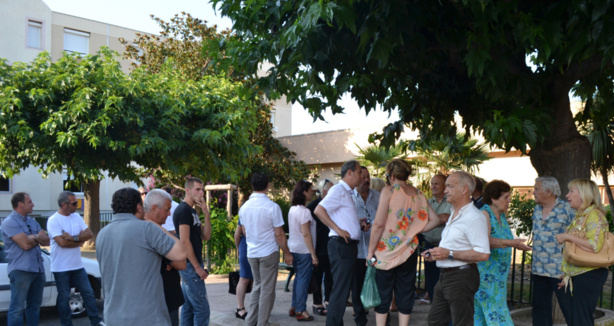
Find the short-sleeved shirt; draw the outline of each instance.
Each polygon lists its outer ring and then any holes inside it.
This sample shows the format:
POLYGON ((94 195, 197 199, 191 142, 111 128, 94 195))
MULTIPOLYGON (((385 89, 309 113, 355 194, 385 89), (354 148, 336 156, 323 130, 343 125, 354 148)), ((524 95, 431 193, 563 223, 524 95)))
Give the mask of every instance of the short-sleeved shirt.
POLYGON ((47 227, 50 239, 51 247, 51 266, 50 268, 52 272, 62 272, 76 270, 83 268, 83 264, 81 258, 81 252, 80 247, 70 248, 63 248, 56 242, 54 238, 62 235, 64 231, 73 236, 79 235, 84 230, 88 228, 82 217, 78 213, 73 213, 68 216, 63 215, 57 212, 47 220, 47 227))
POLYGON ((96 249, 97 260, 99 261, 105 300, 104 308, 105 324, 110 325, 153 326, 167 326, 171 324, 165 300, 162 279, 160 271, 163 256, 167 255, 175 244, 174 240, 161 230, 159 226, 147 221, 139 220, 132 214, 114 214, 112 221, 101 230, 97 238, 96 249))
POLYGON ((244 227, 246 232, 247 248, 247 258, 260 258, 268 256, 275 252, 280 250, 275 237, 275 228, 284 226, 284 222, 281 209, 276 203, 269 199, 267 195, 263 193, 252 193, 250 197, 239 210, 239 218, 241 223, 244 227))
MULTIPOLYGON (((330 188, 327 195, 319 204, 321 206, 326 210, 331 219, 339 228, 348 232, 352 240, 360 240, 360 224, 358 218, 354 201, 352 198, 353 190, 342 180, 330 188)), ((338 236, 338 235, 332 228, 329 233, 329 237, 338 236)))
POLYGON ((202 251, 203 243, 200 219, 195 209, 191 207, 185 202, 181 202, 173 214, 173 221, 177 235, 180 239, 179 228, 180 225, 188 225, 190 228, 190 233, 189 238, 196 258, 200 265, 203 263, 203 258, 202 251))
MULTIPOLYGON (((609 225, 605 217, 605 214, 597 209, 593 205, 576 214, 578 215, 573 219, 566 232, 571 233, 578 230, 585 231, 585 236, 594 252, 599 252, 604 244, 605 238, 605 232, 609 230, 609 225)), ((575 276, 599 268, 599 267, 578 266, 569 264, 563 258, 561 270, 566 276, 575 276)))
MULTIPOLYGON (((441 202, 437 202, 437 200, 434 196, 433 198, 427 199, 431 206, 437 214, 450 214, 452 207, 451 205, 444 196, 441 202)), ((440 225, 428 231, 423 233, 425 240, 434 245, 437 245, 441 240, 441 236, 442 232, 446 225, 440 225)))
POLYGON ((177 202, 173 201, 171 201, 171 205, 170 214, 167 218, 165 222, 162 226, 162 227, 168 231, 174 231, 175 229, 174 223, 173 220, 173 216, 176 209, 179 205, 177 202))
POLYGON ((302 225, 308 223, 309 223, 310 233, 313 245, 315 250, 316 230, 316 223, 308 209, 302 205, 295 205, 290 208, 288 215, 289 236, 288 241, 288 247, 290 252, 300 254, 308 254, 310 253, 303 237, 302 225))
POLYGON ((562 257, 562 246, 556 241, 556 235, 564 233, 571 222, 575 215, 575 210, 570 207, 569 203, 557 198, 554 206, 548 216, 543 217, 543 209, 542 205, 536 205, 534 209, 532 218, 533 224, 532 264, 532 274, 549 277, 557 278, 562 275, 561 269, 562 257))
MULTIPOLYGON (((490 254, 490 245, 489 241, 490 231, 488 228, 487 221, 483 214, 478 210, 472 202, 459 209, 459 213, 454 219, 454 207, 452 208, 450 218, 446 224, 442 234, 442 239, 439 246, 449 250, 458 251, 473 250, 477 252, 490 254)), ((462 266, 468 263, 456 260, 442 260, 436 262, 438 268, 448 268, 462 266)))
POLYGON ((16 270, 30 272, 44 272, 43 257, 42 259, 40 246, 36 246, 28 250, 23 250, 17 243, 13 241, 12 237, 21 233, 28 235, 40 233, 41 228, 38 222, 29 216, 22 216, 13 210, 5 219, 2 223, 2 237, 5 245, 6 255, 8 262, 7 273, 16 270))
MULTIPOLYGON (((357 216, 359 221, 364 218, 371 224, 375 219, 376 214, 379 202, 380 194, 377 190, 369 189, 369 193, 366 202, 363 199, 360 193, 354 188, 353 199, 356 206, 357 216)), ((361 259, 365 259, 368 252, 369 242, 371 232, 371 228, 367 232, 361 230, 358 248, 358 253, 357 258, 361 259)))

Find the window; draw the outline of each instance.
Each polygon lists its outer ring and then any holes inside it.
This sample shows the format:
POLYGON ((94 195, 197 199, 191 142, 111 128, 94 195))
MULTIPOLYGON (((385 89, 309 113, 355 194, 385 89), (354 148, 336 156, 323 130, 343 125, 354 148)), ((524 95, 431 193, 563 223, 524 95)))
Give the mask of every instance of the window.
POLYGON ((9 192, 11 191, 10 186, 11 184, 10 179, 0 176, 0 192, 9 192))
POLYGON ((64 28, 64 51, 71 53, 79 53, 84 55, 89 53, 89 40, 90 34, 88 33, 70 29, 64 28))
POLYGON ((32 20, 28 20, 27 35, 27 46, 31 48, 40 49, 42 48, 42 26, 43 26, 42 22, 32 20))

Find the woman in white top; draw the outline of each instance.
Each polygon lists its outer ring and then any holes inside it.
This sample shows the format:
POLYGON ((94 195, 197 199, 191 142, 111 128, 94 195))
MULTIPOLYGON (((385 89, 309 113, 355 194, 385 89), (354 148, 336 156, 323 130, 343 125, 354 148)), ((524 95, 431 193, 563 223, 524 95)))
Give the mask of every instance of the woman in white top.
POLYGON ((312 183, 302 180, 295 185, 292 195, 292 206, 289 211, 288 217, 289 231, 288 247, 293 256, 293 265, 296 274, 293 286, 292 304, 288 314, 292 317, 296 317, 298 321, 312 321, 314 317, 309 315, 306 308, 306 302, 308 295, 308 290, 314 266, 318 264, 318 259, 316 255, 315 248, 316 224, 309 210, 305 206, 307 202, 311 201, 314 191, 312 188, 312 183))

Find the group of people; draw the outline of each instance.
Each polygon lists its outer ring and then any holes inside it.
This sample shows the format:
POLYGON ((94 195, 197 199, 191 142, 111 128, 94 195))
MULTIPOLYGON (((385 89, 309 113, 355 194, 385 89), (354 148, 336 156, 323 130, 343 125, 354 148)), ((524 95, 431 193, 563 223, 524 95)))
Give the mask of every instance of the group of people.
MULTIPOLYGON (((372 189, 369 171, 356 161, 348 161, 341 167, 341 179, 336 185, 326 178, 318 186, 322 197, 312 201, 315 189, 312 183, 300 180, 294 187, 288 219, 289 239, 284 232, 281 208, 266 195, 271 183, 265 174, 256 171, 251 177, 252 194, 239 211, 239 223, 235 237, 241 261, 241 277, 237 290, 237 318, 245 319, 247 325, 267 325, 275 299, 275 286, 281 247, 285 263, 294 267, 296 276, 288 315, 299 321, 314 320, 307 308, 308 288, 315 278, 312 313, 325 316, 327 325, 343 325, 343 316, 351 290, 355 322, 359 326, 367 324, 367 312, 361 303, 360 294, 368 263, 376 268, 375 279, 382 302, 374 308, 376 325, 385 326, 392 305, 398 310, 400 325, 408 325, 416 296, 416 270, 419 253, 425 261, 427 297, 422 303, 432 304, 428 317, 429 325, 513 325, 506 300, 512 248, 532 251, 533 325, 552 325, 552 294, 556 295, 568 325, 591 325, 600 292, 607 277, 607 269, 574 265, 562 258, 562 245, 570 241, 587 252, 600 252, 609 227, 597 185, 588 179, 576 179, 568 184, 567 202, 561 199, 560 187, 555 177, 537 177, 534 188, 533 246, 513 237, 506 215, 510 205, 511 187, 505 181, 493 180, 476 190, 476 178, 462 171, 431 178, 431 199, 407 182, 413 170, 405 160, 395 159, 386 166, 386 185, 379 191, 372 189), (253 282, 251 300, 247 308, 243 302, 251 278, 253 282)), ((209 240, 211 233, 210 215, 203 197, 203 181, 197 178, 188 178, 185 184, 185 197, 180 204, 174 203, 168 189, 119 189, 112 197, 113 221, 98 234, 96 253, 100 266, 105 302, 105 318, 108 325, 178 325, 181 305, 181 325, 208 325, 210 312, 204 280, 209 276, 202 259, 203 241, 209 240), (201 222, 197 208, 205 216, 201 222)), ((35 204, 27 193, 17 192, 11 199, 13 210, 2 224, 11 286, 11 302, 8 314, 8 325, 37 325, 45 278, 40 246, 51 246, 51 266, 58 292, 58 308, 62 325, 72 325, 68 300, 72 286, 81 293, 92 325, 105 325, 99 316, 94 295, 80 258, 80 247, 94 236, 77 212, 78 203, 74 193, 65 191, 58 196, 59 209, 48 221, 46 233, 30 215, 35 204)))

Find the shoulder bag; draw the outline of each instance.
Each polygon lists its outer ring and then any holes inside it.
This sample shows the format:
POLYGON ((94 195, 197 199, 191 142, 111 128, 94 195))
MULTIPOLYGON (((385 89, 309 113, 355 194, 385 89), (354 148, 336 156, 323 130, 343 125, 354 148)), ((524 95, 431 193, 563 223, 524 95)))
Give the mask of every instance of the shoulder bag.
MULTIPOLYGON (((566 241, 564 245, 563 255, 565 260, 570 264, 578 266, 593 267, 608 267, 614 265, 614 234, 608 231, 604 231, 604 242, 600 251, 596 253, 587 251, 581 248, 571 241, 566 241)), ((588 213, 580 230, 575 230, 569 233, 582 238, 586 238, 585 224, 588 218, 588 213)))

